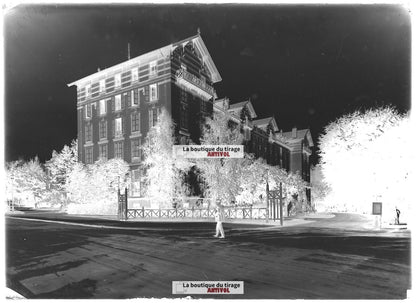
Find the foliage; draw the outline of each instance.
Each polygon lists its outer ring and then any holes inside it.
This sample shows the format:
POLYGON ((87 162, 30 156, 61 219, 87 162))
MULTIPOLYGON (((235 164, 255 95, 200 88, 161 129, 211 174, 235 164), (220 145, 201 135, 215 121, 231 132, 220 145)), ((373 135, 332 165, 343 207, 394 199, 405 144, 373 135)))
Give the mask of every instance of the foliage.
POLYGON ((326 182, 324 181, 324 177, 322 171, 322 167, 319 163, 318 165, 311 167, 311 198, 315 207, 317 211, 327 211, 329 210, 325 208, 325 206, 323 202, 330 192, 330 188, 326 182))
POLYGON ((174 157, 172 149, 175 141, 173 123, 169 113, 165 108, 162 108, 161 113, 158 118, 158 121, 154 127, 150 129, 146 138, 146 142, 143 148, 144 160, 144 165, 146 169, 146 184, 145 193, 147 197, 151 197, 154 202, 161 207, 171 207, 174 198, 186 195, 187 189, 184 180, 184 173, 191 167, 191 163, 186 159, 179 159, 174 157))
POLYGON ((118 188, 124 189, 127 185, 129 167, 127 163, 120 159, 105 160, 101 159, 90 165, 85 165, 81 163, 76 163, 73 169, 69 174, 65 188, 68 192, 71 203, 67 209, 68 213, 103 214, 109 214, 113 215, 117 214, 117 192, 118 188))
POLYGON ((414 152, 409 148, 413 136, 411 132, 412 123, 408 116, 399 114, 395 109, 388 107, 383 107, 362 112, 356 112, 344 116, 326 126, 324 132, 320 137, 318 142, 320 151, 322 170, 324 181, 331 187, 331 193, 325 198, 327 206, 339 210, 366 212, 371 212, 371 203, 378 200, 385 202, 385 206, 391 211, 395 205, 406 209, 410 208, 411 186, 410 181, 412 174, 410 163, 414 163, 414 152))
POLYGON ((33 206, 38 201, 44 197, 47 191, 47 182, 46 175, 37 157, 26 162, 22 161, 15 161, 6 164, 6 191, 7 199, 16 201, 33 206))
MULTIPOLYGON (((223 205, 227 205, 236 200, 236 195, 239 190, 239 180, 241 165, 240 166, 241 159, 222 159, 214 158, 212 159, 197 159, 197 166, 200 171, 205 184, 204 194, 212 199, 216 203, 223 205)), ((231 116, 229 113, 225 112, 221 114, 214 115, 213 119, 207 118, 204 128, 201 143, 205 145, 238 145, 242 143, 243 137, 238 127, 229 128, 229 123, 231 116)))
POLYGON ((73 140, 70 146, 65 145, 59 153, 53 150, 51 159, 46 163, 46 167, 48 171, 49 176, 50 188, 52 191, 55 190, 62 192, 64 191, 68 178, 78 161, 77 146, 77 141, 73 140))

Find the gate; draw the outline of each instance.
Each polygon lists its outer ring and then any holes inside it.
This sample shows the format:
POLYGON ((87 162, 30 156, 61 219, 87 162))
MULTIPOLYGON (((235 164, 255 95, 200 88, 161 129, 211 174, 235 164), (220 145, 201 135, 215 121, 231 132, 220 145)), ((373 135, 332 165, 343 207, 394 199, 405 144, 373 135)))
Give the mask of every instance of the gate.
POLYGON ((125 188, 124 194, 121 194, 120 189, 118 189, 118 220, 127 220, 127 188, 125 188))
POLYGON ((273 219, 274 222, 275 220, 280 218, 280 223, 282 227, 283 225, 283 207, 282 188, 282 184, 280 181, 279 185, 279 189, 275 190, 269 190, 269 186, 268 182, 266 186, 267 202, 267 218, 269 219, 273 219))

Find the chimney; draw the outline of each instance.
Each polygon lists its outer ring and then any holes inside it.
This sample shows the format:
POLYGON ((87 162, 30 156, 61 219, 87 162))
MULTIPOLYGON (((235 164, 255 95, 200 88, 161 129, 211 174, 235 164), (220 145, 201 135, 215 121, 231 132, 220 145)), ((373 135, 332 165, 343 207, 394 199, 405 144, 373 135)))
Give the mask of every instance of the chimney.
POLYGON ((292 130, 292 137, 294 140, 297 136, 297 127, 293 127, 292 130))
POLYGON ((131 59, 130 52, 130 44, 128 41, 128 57, 127 55, 129 61, 131 59))

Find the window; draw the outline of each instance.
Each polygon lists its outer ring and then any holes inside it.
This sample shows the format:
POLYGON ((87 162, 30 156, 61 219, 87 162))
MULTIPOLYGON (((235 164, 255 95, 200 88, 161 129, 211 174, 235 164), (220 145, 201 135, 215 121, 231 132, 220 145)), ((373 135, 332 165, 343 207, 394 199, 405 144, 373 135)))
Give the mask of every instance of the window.
POLYGON ((107 144, 100 144, 99 147, 99 158, 102 159, 107 159, 108 157, 108 153, 107 144))
POLYGON ((181 105, 180 118, 180 124, 181 128, 185 129, 186 131, 188 128, 188 108, 187 104, 182 103, 181 105))
POLYGON ((106 107, 106 100, 100 100, 99 103, 99 111, 100 115, 105 115, 107 110, 106 107))
POLYGON ((105 81, 103 78, 101 81, 100 79, 99 85, 99 89, 100 93, 104 93, 105 91, 105 81))
POLYGON ((122 134, 122 118, 120 117, 115 119, 115 137, 117 137, 122 136, 123 132, 122 134))
POLYGON ((149 110, 149 128, 154 127, 157 123, 158 116, 158 112, 157 108, 154 108, 149 110))
POLYGON ((115 158, 123 158, 123 142, 115 142, 115 158))
POLYGON ((181 63, 181 69, 185 71, 187 70, 187 68, 185 64, 181 63))
POLYGON ((129 102, 130 94, 129 92, 125 92, 122 94, 121 103, 122 104, 128 104, 129 102))
POLYGON ((131 181, 131 189, 130 189, 132 196, 141 196, 141 174, 139 169, 135 169, 137 170, 132 170, 131 181))
POLYGON ((131 91, 131 95, 132 103, 133 106, 139 106, 139 94, 138 90, 134 89, 136 90, 131 91))
POLYGON ((91 123, 87 123, 85 126, 85 141, 87 142, 92 141, 92 125, 91 123))
POLYGON ((118 88, 121 86, 121 76, 120 74, 116 74, 115 77, 115 87, 118 88))
POLYGON ((92 96, 91 95, 91 85, 86 85, 85 90, 86 88, 86 97, 92 96))
POLYGON ((131 144, 132 159, 135 160, 139 160, 141 156, 140 149, 140 139, 135 139, 131 141, 132 146, 131 144))
POLYGON ((157 63, 156 61, 152 61, 151 63, 150 61, 149 68, 149 76, 156 76, 157 72, 157 63))
POLYGON ((154 101, 158 100, 158 85, 156 84, 152 84, 149 86, 150 94, 150 100, 151 102, 154 101))
POLYGON ((137 81, 138 79, 138 68, 134 68, 133 70, 132 68, 132 81, 137 81))
POLYGON ((107 137, 107 121, 100 121, 99 126, 99 138, 102 139, 107 137))
POLYGON ((92 104, 87 104, 85 107, 85 117, 88 119, 92 117, 92 104))
POLYGON ((140 132, 140 112, 133 112, 131 115, 131 132, 140 132))
POLYGON ((116 95, 115 98, 115 111, 120 111, 121 109, 121 95, 116 95))
POLYGON ((92 164, 93 162, 93 148, 91 147, 86 147, 85 150, 85 163, 88 164, 92 164))

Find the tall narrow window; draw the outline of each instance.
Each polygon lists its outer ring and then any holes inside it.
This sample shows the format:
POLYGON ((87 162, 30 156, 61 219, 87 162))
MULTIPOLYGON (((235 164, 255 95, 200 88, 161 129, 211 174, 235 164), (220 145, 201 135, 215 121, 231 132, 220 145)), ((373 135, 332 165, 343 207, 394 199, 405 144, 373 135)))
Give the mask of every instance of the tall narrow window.
POLYGON ((93 162, 93 147, 86 147, 85 150, 85 163, 88 164, 92 164, 93 162))
POLYGON ((120 74, 116 74, 115 77, 115 87, 118 88, 121 86, 121 76, 120 74))
POLYGON ((87 104, 85 107, 85 118, 89 119, 90 118, 92 117, 92 106, 91 104, 87 104))
POLYGON ((115 98, 115 111, 120 111, 121 109, 121 95, 116 95, 115 98))
POLYGON ((140 139, 135 139, 131 141, 131 145, 132 159, 133 161, 137 161, 140 160, 141 155, 140 152, 140 139))
POLYGON ((139 93, 137 89, 136 89, 132 91, 131 90, 131 94, 132 104, 134 106, 139 106, 139 93))
POLYGON ((86 88, 86 96, 87 98, 91 96, 91 85, 86 85, 85 90, 86 88))
POLYGON ((102 159, 107 159, 108 157, 108 153, 107 144, 100 144, 99 147, 99 158, 102 159))
POLYGON ((132 71, 132 80, 133 82, 138 80, 138 68, 133 68, 132 71))
POLYGON ((151 102, 154 101, 158 100, 158 85, 156 84, 152 84, 149 86, 150 92, 150 100, 151 102))
POLYGON ((99 103, 99 111, 100 115, 105 115, 107 110, 106 107, 106 100, 102 99, 104 100, 100 100, 99 103))
POLYGON ((140 132, 140 112, 133 112, 131 115, 131 132, 140 132))
POLYGON ((158 116, 158 109, 156 108, 154 108, 149 110, 149 128, 153 127, 157 124, 158 116))
POLYGON ((87 123, 85 126, 85 141, 88 142, 92 141, 92 125, 91 123, 87 123))
POLYGON ((99 91, 101 94, 105 92, 105 80, 103 79, 99 81, 99 91))
POLYGON ((100 121, 99 124, 99 138, 102 139, 107 138, 107 121, 103 120, 105 121, 100 121))
POLYGON ((115 119, 115 136, 117 137, 122 136, 122 118, 120 117, 115 119))
POLYGON ((157 72, 157 62, 155 61, 153 61, 149 63, 149 75, 150 77, 155 76, 156 76, 157 72))
POLYGON ((121 141, 122 142, 115 142, 115 158, 123 158, 123 144, 125 144, 121 141))

